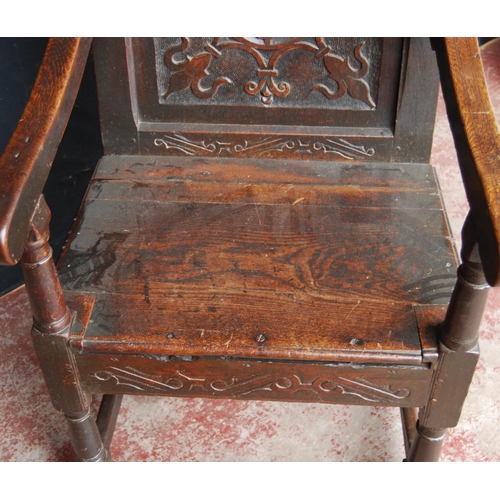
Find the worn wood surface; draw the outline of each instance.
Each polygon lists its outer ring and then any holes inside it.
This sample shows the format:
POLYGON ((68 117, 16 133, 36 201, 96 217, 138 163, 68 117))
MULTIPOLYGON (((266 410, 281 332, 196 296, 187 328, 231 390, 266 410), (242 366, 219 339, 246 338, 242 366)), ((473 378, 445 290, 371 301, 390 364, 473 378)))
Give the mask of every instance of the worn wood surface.
MULTIPOLYGON (((257 359, 238 359, 227 357, 153 354, 143 351, 137 354, 99 353, 74 350, 74 358, 84 390, 93 393, 116 394, 159 395, 179 397, 200 397, 330 403, 415 407, 426 404, 433 373, 427 364, 420 365, 335 363, 321 362, 297 362, 257 359)), ((69 291, 69 305, 74 310, 76 319, 72 333, 73 343, 77 343, 87 330, 93 303, 88 301, 87 295, 69 291)), ((114 397, 107 397, 106 401, 114 402, 114 397)))
POLYGON ((414 367, 399 365, 356 365, 349 363, 292 363, 284 361, 270 361, 247 359, 194 358, 189 360, 176 357, 144 355, 98 354, 78 353, 74 356, 79 369, 82 386, 91 393, 151 395, 159 395, 179 397, 198 397, 348 404, 391 406, 420 406, 426 403, 433 371, 424 366, 414 367))
POLYGON ((30 220, 33 215, 72 109, 83 73, 90 45, 90 39, 70 38, 54 38, 49 40, 40 71, 25 109, 13 136, 0 159, 0 175, 2 186, 0 200, 0 264, 14 265, 20 259, 30 230, 30 220))
POLYGON ((61 263, 60 274, 65 289, 93 294, 96 299, 92 319, 84 338, 75 342, 86 350, 201 356, 205 355, 313 360, 362 360, 422 363, 422 352, 414 305, 447 303, 455 277, 455 262, 432 169, 427 165, 379 164, 373 165, 323 164, 298 161, 287 163, 243 160, 212 163, 196 160, 125 157, 107 157, 101 163, 89 192, 85 210, 61 263))
POLYGON ((456 426, 459 421, 463 405, 469 389, 479 356, 479 350, 478 346, 466 352, 458 352, 449 349, 441 344, 439 361, 436 369, 433 384, 428 404, 421 411, 419 417, 421 424, 427 427, 438 429, 456 426))
MULTIPOLYGON (((58 267, 73 314, 66 314, 60 331, 55 313, 47 328, 34 328, 34 337, 56 407, 66 413, 77 452, 85 461, 107 458, 96 424, 89 416, 83 392, 174 395, 422 407, 410 458, 437 459, 445 427, 455 425, 477 360, 477 351, 455 352, 437 344, 436 325, 442 321, 455 279, 456 260, 434 172, 427 162, 435 106, 436 74, 428 43, 424 41, 316 39, 175 39, 144 43, 139 40, 98 40, 95 47, 104 140, 108 156, 101 161, 58 267), (229 65, 221 53, 235 50, 229 65), (259 68, 243 66, 254 58, 259 68), (231 81, 235 88, 218 91, 231 81)), ((478 61, 471 42, 447 40, 436 45, 445 94, 472 211, 488 282, 496 285, 499 274, 497 184, 498 137, 486 99, 478 61)), ((3 261, 13 263, 16 259, 9 225, 15 219, 18 236, 30 220, 49 166, 69 112, 89 42, 52 42, 38 87, 48 67, 47 97, 51 111, 40 120, 40 134, 26 141, 22 124, 1 166, 10 175, 2 207, 3 261), (51 48, 64 52, 60 68, 51 48), (22 141, 34 147, 12 153, 22 141), (58 71, 66 76, 50 85, 58 71)), ((51 256, 33 247, 25 263, 32 275, 40 274, 34 306, 36 326, 50 301, 43 288, 57 288, 41 273, 51 256)), ((106 397, 99 425, 107 445, 118 409, 119 397, 106 397)), ((412 411, 405 410, 408 443, 415 429, 412 411)))
POLYGON ((426 362, 433 363, 437 361, 439 356, 438 339, 436 325, 440 325, 444 320, 447 309, 446 305, 439 306, 417 305, 415 308, 415 312, 417 320, 421 345, 423 360, 426 362))
POLYGON ((479 242, 479 249, 486 277, 490 285, 494 286, 500 284, 500 136, 489 98, 476 38, 447 38, 434 40, 437 53, 443 92, 466 192, 477 231, 479 242))

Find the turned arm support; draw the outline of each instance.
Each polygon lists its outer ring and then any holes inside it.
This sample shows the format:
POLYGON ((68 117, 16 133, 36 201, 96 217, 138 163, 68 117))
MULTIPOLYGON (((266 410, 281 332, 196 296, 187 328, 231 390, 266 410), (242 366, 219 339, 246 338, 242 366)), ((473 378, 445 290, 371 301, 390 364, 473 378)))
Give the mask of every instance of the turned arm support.
POLYGON ((32 220, 36 215, 36 209, 58 147, 61 140, 77 95, 91 43, 90 38, 51 38, 48 43, 47 49, 37 78, 29 100, 17 127, 0 161, 0 264, 15 265, 20 259, 32 225, 32 220))
POLYGON ((487 281, 492 286, 500 285, 500 136, 489 98, 478 46, 476 38, 441 38, 432 40, 436 52, 444 98, 466 192, 477 237, 480 258, 487 281))

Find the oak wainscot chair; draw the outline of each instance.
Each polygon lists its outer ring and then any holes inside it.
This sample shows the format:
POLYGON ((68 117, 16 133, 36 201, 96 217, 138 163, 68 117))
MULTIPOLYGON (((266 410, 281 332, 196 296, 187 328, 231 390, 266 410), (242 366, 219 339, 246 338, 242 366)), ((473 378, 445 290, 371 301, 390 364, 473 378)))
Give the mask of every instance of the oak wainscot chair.
POLYGON ((0 258, 2 265, 22 264, 34 319, 32 336, 55 408, 65 414, 77 459, 87 461, 110 460, 109 446, 123 394, 250 399, 392 406, 401 408, 407 461, 438 460, 446 429, 457 425, 478 357, 478 329, 489 287, 500 283, 500 140, 488 98, 476 39, 330 38, 234 38, 96 39, 93 44, 105 156, 100 161, 56 271, 48 241, 50 211, 41 193, 75 99, 91 43, 90 39, 51 39, 27 108, 0 162, 0 258), (429 161, 439 81, 442 86, 470 208, 464 227, 460 267, 450 236, 435 174, 429 161), (97 420, 91 416, 89 394, 104 394, 97 420))

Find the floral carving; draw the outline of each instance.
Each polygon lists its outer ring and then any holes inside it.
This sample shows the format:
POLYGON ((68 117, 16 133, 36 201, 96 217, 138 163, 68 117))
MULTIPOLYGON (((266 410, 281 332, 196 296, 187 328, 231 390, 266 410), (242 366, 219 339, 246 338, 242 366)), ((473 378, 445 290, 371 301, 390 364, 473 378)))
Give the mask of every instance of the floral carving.
POLYGON ((217 91, 221 85, 232 83, 231 79, 224 77, 217 79, 211 88, 207 89, 203 89, 200 85, 200 80, 209 74, 207 69, 211 61, 212 55, 207 52, 203 52, 192 58, 188 56, 185 61, 176 64, 173 60, 174 55, 187 49, 190 43, 188 38, 183 38, 181 45, 172 47, 167 50, 164 56, 165 65, 170 69, 175 72, 170 79, 168 91, 162 97, 167 98, 170 94, 181 91, 189 87, 198 98, 205 99, 211 98, 217 91))
POLYGON ((347 93, 353 98, 361 100, 373 108, 375 105, 370 95, 370 90, 368 85, 363 79, 367 74, 369 70, 369 63, 361 52, 364 42, 355 47, 354 53, 356 58, 361 64, 360 69, 356 70, 350 64, 348 58, 343 59, 337 56, 329 54, 325 55, 323 59, 326 67, 329 72, 329 77, 337 83, 338 87, 337 91, 333 92, 329 90, 326 86, 320 84, 313 87, 312 91, 320 91, 329 99, 339 99, 347 93))
POLYGON ((201 80, 210 74, 208 70, 213 59, 221 57, 224 51, 241 50, 251 55, 256 64, 255 79, 248 80, 243 87, 246 93, 253 96, 260 94, 260 101, 267 106, 271 104, 275 97, 282 99, 290 95, 291 83, 280 79, 277 63, 286 54, 292 51, 304 51, 317 59, 322 61, 330 79, 337 83, 337 89, 333 91, 324 84, 316 84, 310 92, 320 91, 328 100, 339 100, 347 94, 375 108, 368 83, 363 79, 369 74, 370 64, 362 52, 364 41, 357 45, 354 50, 354 56, 361 66, 358 70, 352 66, 348 57, 344 58, 331 54, 332 48, 324 42, 323 36, 315 38, 315 43, 305 41, 299 37, 292 37, 279 42, 272 37, 253 38, 235 37, 223 42, 219 37, 212 38, 210 42, 205 43, 202 51, 193 55, 185 54, 191 45, 190 38, 183 37, 181 43, 168 48, 163 57, 164 64, 173 72, 168 83, 168 90, 162 95, 166 100, 170 95, 190 88, 195 96, 201 99, 211 99, 221 86, 235 84, 227 75, 216 79, 210 88, 204 88, 201 80))

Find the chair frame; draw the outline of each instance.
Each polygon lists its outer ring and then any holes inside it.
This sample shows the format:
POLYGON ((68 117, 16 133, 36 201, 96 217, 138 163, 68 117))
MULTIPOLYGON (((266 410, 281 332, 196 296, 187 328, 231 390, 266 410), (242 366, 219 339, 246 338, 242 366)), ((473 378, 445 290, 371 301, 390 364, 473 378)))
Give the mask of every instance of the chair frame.
MULTIPOLYGON (((7 265, 21 263, 33 314, 33 339, 55 408, 66 415, 75 452, 79 460, 88 461, 110 460, 109 447, 123 394, 104 395, 97 421, 92 417, 88 397, 80 386, 81 366, 87 361, 70 347, 88 324, 92 303, 82 295, 63 293, 48 241, 50 213, 41 193, 74 103, 90 46, 91 39, 51 39, 36 83, 22 118, 0 161, 3 183, 0 201, 0 263, 7 265)), ((439 327, 439 349, 428 348, 427 360, 431 365, 428 402, 418 410, 406 407, 401 409, 408 462, 438 460, 446 429, 457 425, 478 358, 478 333, 489 287, 500 284, 500 170, 497 162, 500 157, 500 137, 490 103, 475 39, 433 39, 444 96, 470 208, 462 233, 463 244, 457 280, 444 322, 439 327)), ((232 370, 240 370, 239 361, 227 360, 232 370)), ((104 140, 110 142, 111 130, 103 130, 104 140)), ((316 369, 312 363, 308 369, 314 374, 316 369)), ((159 361, 147 360, 152 365, 159 361)))

